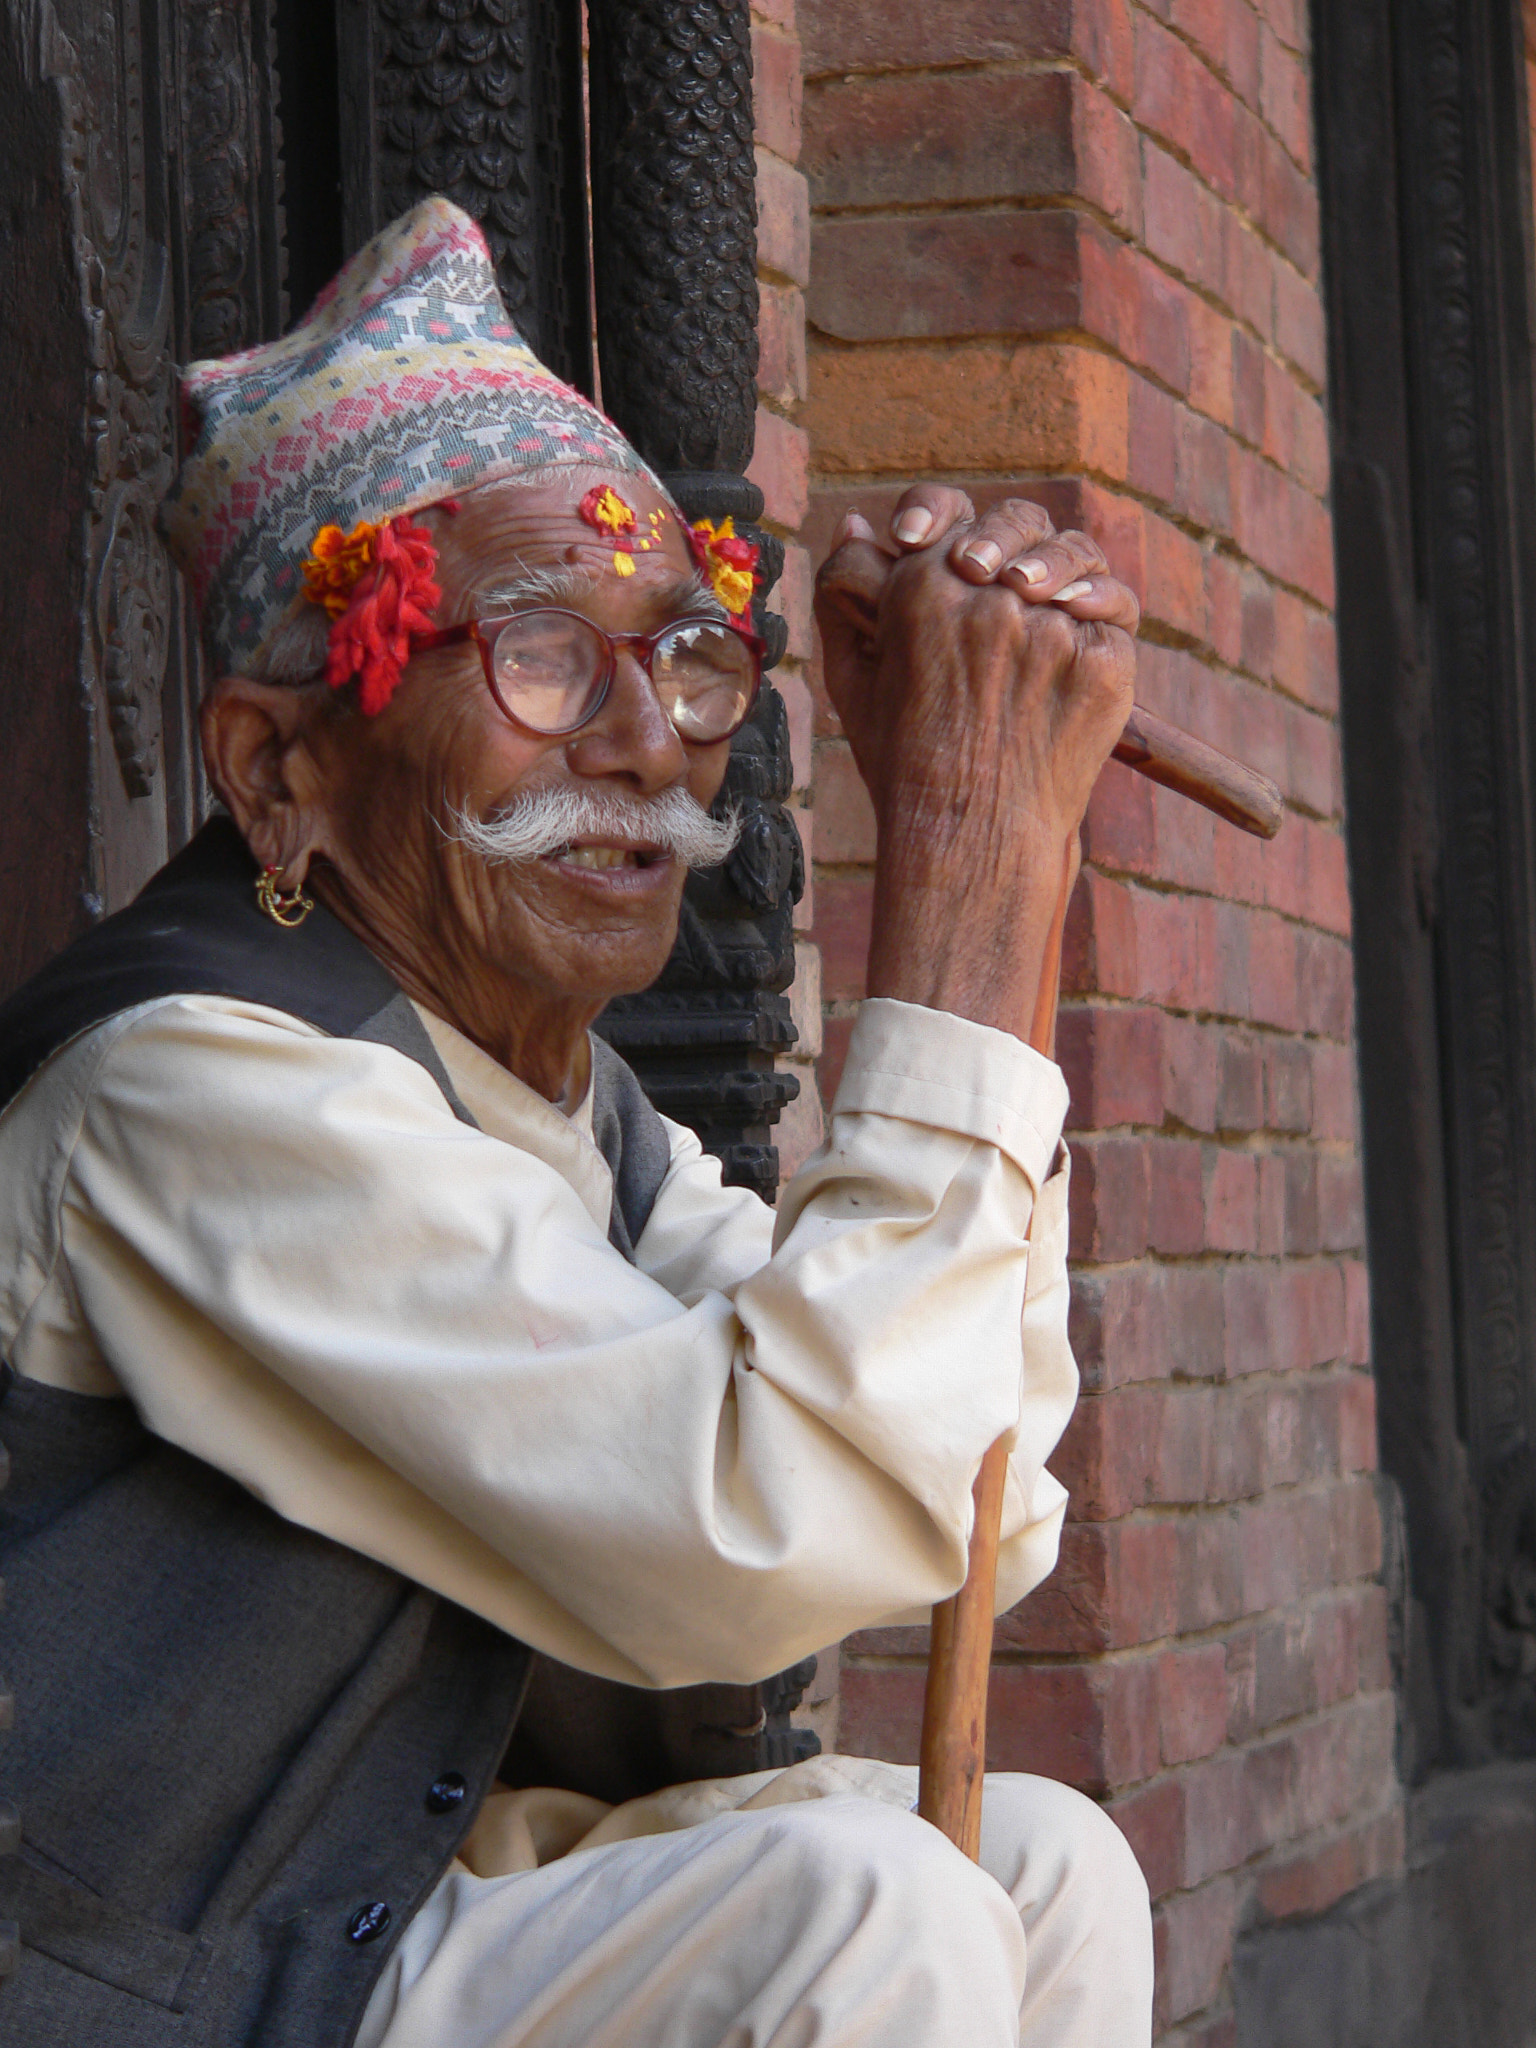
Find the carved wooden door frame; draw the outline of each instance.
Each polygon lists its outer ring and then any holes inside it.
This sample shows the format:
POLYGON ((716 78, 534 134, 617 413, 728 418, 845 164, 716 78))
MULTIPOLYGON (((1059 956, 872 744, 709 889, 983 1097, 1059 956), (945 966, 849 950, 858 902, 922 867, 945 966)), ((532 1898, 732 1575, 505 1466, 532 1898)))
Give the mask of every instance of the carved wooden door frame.
POLYGON ((1410 1582, 1402 1654, 1409 1772, 1536 1750, 1536 644, 1536 439, 1532 386, 1531 195, 1520 6, 1507 0, 1314 0, 1314 44, 1329 325, 1339 632, 1376 1373, 1382 1461, 1404 1497, 1410 1582))

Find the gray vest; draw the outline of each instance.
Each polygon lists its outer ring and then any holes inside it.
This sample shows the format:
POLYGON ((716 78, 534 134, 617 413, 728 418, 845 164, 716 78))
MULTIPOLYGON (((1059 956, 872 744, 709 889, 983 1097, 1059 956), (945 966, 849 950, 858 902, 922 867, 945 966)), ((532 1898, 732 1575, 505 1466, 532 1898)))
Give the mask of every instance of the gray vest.
MULTIPOLYGON (((0 1782, 22 1810, 23 1849, 0 1862, 0 1913, 21 1923, 21 1968, 0 1990, 0 2048, 345 2048, 393 1942, 446 1868, 504 1759, 534 1665, 542 1712, 523 1736, 526 1782, 564 1782, 614 1798, 685 1778, 791 1761, 806 1745, 764 1747, 761 1688, 703 1688, 657 1696, 594 1681, 540 1659, 483 1620, 340 1545, 287 1523, 217 1471, 146 1432, 128 1402, 74 1395, 18 1379, 6 1369, 0 1424, 13 1475, 0 1500, 3 1665, 17 1698, 16 1730, 0 1742, 0 1782)), ((160 993, 223 993, 282 1009, 331 1032, 389 1043, 430 1072, 458 1117, 471 1122, 407 1000, 373 955, 321 908, 299 930, 281 931, 254 908, 252 861, 230 825, 215 822, 127 910, 92 930, 0 1010, 0 1107, 58 1047, 99 1021, 160 993)), ((630 1257, 668 1163, 667 1134, 624 1063, 600 1046, 595 1073, 595 1134, 615 1173, 612 1241, 630 1257)))

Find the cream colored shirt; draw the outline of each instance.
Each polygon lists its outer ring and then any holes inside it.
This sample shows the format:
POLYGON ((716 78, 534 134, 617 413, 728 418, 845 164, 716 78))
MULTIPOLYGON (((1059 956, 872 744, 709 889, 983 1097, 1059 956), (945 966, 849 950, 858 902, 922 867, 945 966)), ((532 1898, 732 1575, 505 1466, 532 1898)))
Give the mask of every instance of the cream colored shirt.
POLYGON ((671 1165, 631 1266, 606 1241, 612 1178, 579 1115, 569 1119, 439 1019, 424 1019, 478 1131, 456 1120, 426 1072, 393 1049, 324 1035, 284 1014, 231 1000, 178 996, 130 1011, 62 1048, 0 1118, 0 1347, 21 1374, 80 1392, 129 1395, 149 1429, 232 1476, 283 1516, 388 1564, 561 1660, 633 1684, 752 1681, 861 1626, 919 1618, 964 1579, 974 1472, 991 1441, 1014 1432, 999 1576, 999 1608, 1016 1602, 1054 1563, 1064 1494, 1043 1467, 1076 1398, 1066 1336, 1066 1170, 1058 1144, 1067 1091, 1056 1067, 1007 1034, 892 1000, 862 1006, 824 1147, 785 1187, 777 1213, 729 1188, 690 1132, 670 1125, 671 1165), (1026 1300, 1026 1234, 1037 1189, 1041 1204, 1026 1300))

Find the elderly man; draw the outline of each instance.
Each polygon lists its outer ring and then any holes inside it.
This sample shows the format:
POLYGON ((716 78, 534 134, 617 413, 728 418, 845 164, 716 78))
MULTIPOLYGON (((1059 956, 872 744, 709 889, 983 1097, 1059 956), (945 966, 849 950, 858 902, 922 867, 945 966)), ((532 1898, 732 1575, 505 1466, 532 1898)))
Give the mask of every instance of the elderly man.
POLYGON ((188 373, 193 450, 164 515, 218 674, 203 713, 207 772, 227 816, 0 1013, 0 1325, 12 1483, 0 1503, 17 1726, 6 1764, 26 1835, 0 1882, 25 1947, 0 2003, 5 2048, 618 2048, 1134 2046, 1150 2032, 1146 1891, 1118 1831, 1077 1793, 1028 1777, 989 1779, 979 1869, 912 1812, 915 1772, 843 1758, 673 1785, 617 1774, 596 1733, 612 1705, 710 1681, 745 1686, 853 1628, 921 1616, 964 1578, 973 1476, 990 1443, 1012 1439, 998 1600, 1014 1603, 1053 1563, 1063 1495, 1043 1467, 1075 1397, 1065 1333, 1065 1092, 1057 1068, 1025 1044, 1079 818, 1128 707, 1135 608, 1090 542, 1013 503, 978 521, 957 492, 909 491, 887 543, 853 519, 822 580, 828 682, 880 820, 870 981, 825 1144, 769 1212, 656 1113, 590 1028, 607 999, 652 981, 673 944, 686 866, 721 860, 733 827, 709 811, 759 681, 748 545, 683 517, 617 430, 539 367, 507 323, 478 230, 433 200, 369 245, 283 342, 188 373))

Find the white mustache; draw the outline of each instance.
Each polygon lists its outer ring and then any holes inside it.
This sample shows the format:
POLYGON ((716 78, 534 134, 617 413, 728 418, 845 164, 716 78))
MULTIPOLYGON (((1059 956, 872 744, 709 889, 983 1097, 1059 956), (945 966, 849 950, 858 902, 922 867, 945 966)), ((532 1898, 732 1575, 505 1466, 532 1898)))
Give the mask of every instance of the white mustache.
POLYGON ((714 818, 686 791, 675 787, 651 798, 622 798, 610 791, 558 788, 524 792, 490 818, 479 818, 465 805, 450 812, 449 835, 490 864, 526 864, 562 851, 578 840, 626 842, 665 851, 692 869, 718 865, 734 850, 741 833, 741 817, 733 804, 722 818, 714 818))

